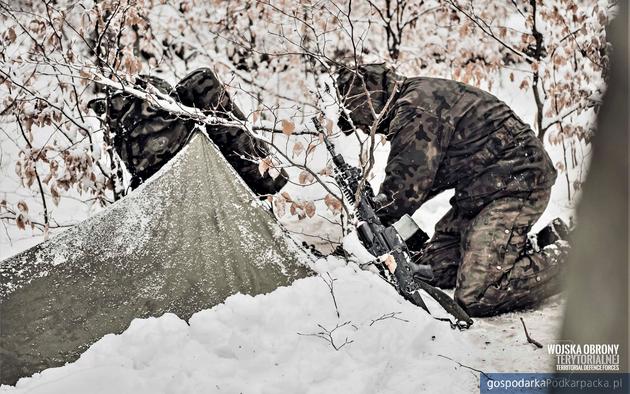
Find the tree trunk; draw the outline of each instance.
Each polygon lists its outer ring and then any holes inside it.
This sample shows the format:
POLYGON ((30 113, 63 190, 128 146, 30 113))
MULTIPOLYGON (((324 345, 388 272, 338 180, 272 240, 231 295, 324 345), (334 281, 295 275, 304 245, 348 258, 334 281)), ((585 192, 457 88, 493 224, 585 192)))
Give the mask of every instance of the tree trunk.
POLYGON ((560 338, 578 344, 592 343, 597 344, 619 344, 620 372, 628 372, 628 146, 628 76, 627 71, 628 3, 618 1, 619 13, 608 31, 608 38, 613 44, 612 65, 603 107, 599 115, 598 128, 593 144, 593 158, 590 172, 584 186, 584 191, 578 211, 578 227, 573 237, 574 249, 570 255, 567 288, 568 299, 563 328, 560 338))

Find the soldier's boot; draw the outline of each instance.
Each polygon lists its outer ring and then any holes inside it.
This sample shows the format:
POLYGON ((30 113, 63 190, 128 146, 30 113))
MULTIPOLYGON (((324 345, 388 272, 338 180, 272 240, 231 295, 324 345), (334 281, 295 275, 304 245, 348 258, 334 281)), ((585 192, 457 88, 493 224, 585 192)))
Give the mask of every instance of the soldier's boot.
POLYGON ((189 74, 180 81, 175 88, 177 94, 178 100, 185 105, 197 108, 208 114, 213 114, 220 117, 229 118, 233 116, 240 120, 245 120, 246 118, 242 111, 235 105, 226 91, 223 85, 212 70, 208 68, 199 68, 189 74))
MULTIPOLYGON (((250 188, 263 199, 269 194, 273 194, 279 191, 288 181, 288 175, 284 169, 280 169, 278 176, 272 171, 260 175, 257 159, 269 156, 269 148, 262 142, 255 139, 240 127, 235 127, 219 125, 206 125, 207 134, 217 146, 230 164, 239 174, 250 188)), ((215 116, 230 120, 237 119, 243 121, 247 118, 233 101, 223 85, 212 70, 208 68, 201 68, 192 72, 180 81, 175 88, 178 100, 185 105, 197 108, 206 114, 215 116)))
POLYGON ((561 218, 556 218, 549 224, 539 231, 536 236, 538 248, 542 249, 557 242, 562 240, 567 241, 569 234, 569 228, 565 222, 561 218))

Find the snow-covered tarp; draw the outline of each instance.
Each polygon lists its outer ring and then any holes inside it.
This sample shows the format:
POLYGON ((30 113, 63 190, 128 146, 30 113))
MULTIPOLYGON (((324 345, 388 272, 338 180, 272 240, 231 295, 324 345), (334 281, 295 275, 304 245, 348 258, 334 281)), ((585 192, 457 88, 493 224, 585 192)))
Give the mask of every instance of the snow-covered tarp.
POLYGON ((309 273, 309 269, 300 263, 299 250, 283 232, 270 213, 265 211, 205 135, 196 134, 184 150, 148 182, 117 204, 47 242, 36 246, 5 261, 0 264, 0 353, 1 383, 14 383, 19 378, 55 366, 76 360, 85 349, 105 335, 124 331, 133 319, 172 313, 186 320, 199 311, 221 303, 229 296, 238 292, 252 295, 269 292, 309 273))

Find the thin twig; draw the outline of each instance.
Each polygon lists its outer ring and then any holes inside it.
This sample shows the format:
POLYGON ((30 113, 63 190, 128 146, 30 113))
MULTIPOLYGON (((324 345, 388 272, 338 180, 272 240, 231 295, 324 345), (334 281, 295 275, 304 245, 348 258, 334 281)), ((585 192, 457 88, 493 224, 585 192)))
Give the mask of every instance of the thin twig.
POLYGON ((320 324, 316 325, 322 329, 322 331, 314 333, 309 333, 307 334, 298 332, 297 334, 303 336, 312 336, 323 339, 327 342, 337 351, 338 351, 345 346, 353 342, 353 340, 348 340, 348 337, 346 337, 343 343, 339 344, 335 343, 333 336, 333 334, 336 330, 345 326, 350 325, 351 321, 347 321, 341 324, 337 323, 335 327, 330 330, 324 327, 320 324))
POLYGON ((522 317, 520 319, 523 326, 526 337, 528 343, 530 343, 534 345, 538 348, 543 348, 543 345, 541 344, 537 341, 530 337, 524 321, 522 317))
MULTIPOLYGON (((36 167, 36 163, 34 163, 33 168, 38 185, 41 197, 43 207, 44 223, 44 231, 46 232, 48 228, 49 224, 49 216, 47 204, 42 184, 39 174, 36 167)), ((16 115, 16 121, 19 127, 21 133, 28 146, 32 151, 33 147, 25 132, 21 122, 18 115, 16 115)), ((34 161, 38 161, 36 157, 34 161)))
POLYGON ((389 319, 393 319, 405 322, 409 322, 408 320, 398 317, 397 315, 401 314, 401 312, 392 312, 390 313, 384 314, 379 317, 375 319, 372 319, 370 324, 368 325, 370 326, 379 321, 381 321, 389 319))
POLYGON ((460 366, 468 369, 482 374, 489 380, 493 380, 492 378, 487 375, 484 371, 477 369, 461 363, 449 357, 439 354, 437 356, 447 359, 456 363, 460 366))
POLYGON ((340 313, 339 310, 334 291, 334 281, 338 280, 337 279, 332 277, 329 272, 327 273, 329 280, 326 280, 326 278, 322 276, 321 277, 322 279, 329 289, 335 308, 336 314, 338 319, 340 317, 340 313))

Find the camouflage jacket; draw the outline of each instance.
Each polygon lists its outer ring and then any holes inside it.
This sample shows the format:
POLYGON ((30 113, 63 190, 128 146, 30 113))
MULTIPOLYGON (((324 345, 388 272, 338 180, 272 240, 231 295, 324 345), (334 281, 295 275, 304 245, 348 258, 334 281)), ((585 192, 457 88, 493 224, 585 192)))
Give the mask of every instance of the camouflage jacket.
MULTIPOLYGON (((453 203, 472 213, 489 202, 502 196, 529 195, 532 191, 549 188, 556 180, 556 171, 542 144, 530 128, 519 119, 507 105, 489 93, 468 85, 451 80, 419 77, 405 78, 397 75, 382 65, 366 65, 359 69, 370 95, 373 107, 377 112, 383 109, 388 99, 393 95, 387 114, 378 126, 377 132, 384 133, 391 142, 391 148, 386 167, 386 176, 380 190, 390 202, 378 212, 384 222, 390 223, 405 213, 411 214, 426 201, 442 191, 454 188, 456 192, 453 203)), ((341 73, 337 82, 340 93, 346 97, 346 106, 355 125, 362 128, 374 121, 364 96, 365 88, 356 82, 358 78, 350 72, 341 73)))
MULTIPOLYGON (((107 99, 102 111, 106 112, 106 120, 114 134, 114 147, 132 176, 132 187, 136 187, 156 172, 185 145, 196 122, 156 108, 146 101, 125 92, 113 92, 107 99)), ((239 128, 214 125, 206 125, 207 133, 228 161, 256 194, 271 194, 280 190, 288 180, 284 172, 274 180, 267 174, 261 177, 256 159, 269 154, 266 146, 239 128)), ((203 68, 194 71, 183 79, 173 88, 165 81, 155 77, 140 76, 137 81, 138 86, 144 87, 149 83, 162 92, 187 106, 197 108, 208 114, 227 118, 229 113, 242 120, 246 117, 233 103, 220 82, 211 70, 203 68)))

